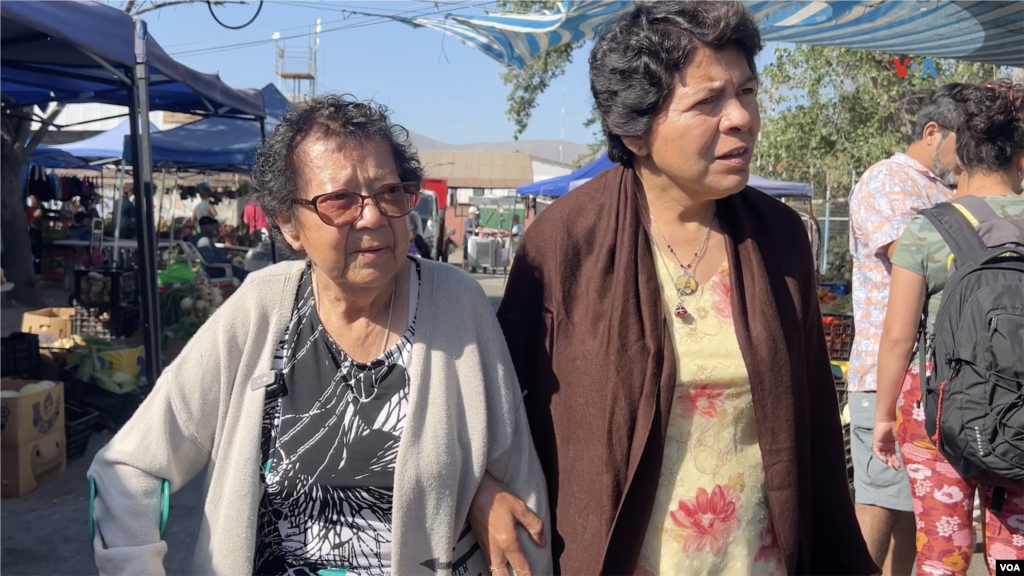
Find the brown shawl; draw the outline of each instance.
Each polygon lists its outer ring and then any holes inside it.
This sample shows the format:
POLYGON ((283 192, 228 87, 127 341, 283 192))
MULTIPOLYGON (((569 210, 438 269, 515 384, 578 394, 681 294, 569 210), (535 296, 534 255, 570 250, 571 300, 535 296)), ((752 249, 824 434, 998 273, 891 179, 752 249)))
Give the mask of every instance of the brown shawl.
MULTIPOLYGON (((574 576, 633 574, 646 532, 661 469, 667 422, 676 383, 676 368, 649 241, 638 212, 634 171, 616 166, 550 206, 531 226, 519 249, 498 314, 523 390, 533 438, 547 479, 551 501, 556 572, 574 576)), ((718 214, 727 239, 728 261, 733 274, 732 304, 738 340, 749 374, 769 506, 788 571, 794 574, 877 574, 860 534, 848 488, 836 393, 821 326, 810 245, 800 217, 785 205, 749 187, 738 194, 719 201, 718 214)))

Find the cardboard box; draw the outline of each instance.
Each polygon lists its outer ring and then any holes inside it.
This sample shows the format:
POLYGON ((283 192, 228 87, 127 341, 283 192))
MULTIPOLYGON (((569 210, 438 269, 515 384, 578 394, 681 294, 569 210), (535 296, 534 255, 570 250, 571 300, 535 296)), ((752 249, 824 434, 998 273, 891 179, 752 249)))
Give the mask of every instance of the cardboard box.
POLYGON ((54 480, 66 471, 66 456, 65 431, 62 427, 34 441, 15 447, 0 447, 0 497, 20 497, 54 480))
MULTIPOLYGON (((64 392, 63 384, 58 382, 56 386, 24 396, 0 399, 0 445, 7 447, 23 446, 50 434, 55 430, 63 430, 65 425, 64 392)), ((0 390, 19 390, 26 385, 39 381, 11 378, 3 378, 0 382, 0 390)))
POLYGON ((73 324, 74 308, 48 308, 24 313, 22 321, 22 332, 38 334, 41 347, 49 347, 58 340, 71 336, 73 332, 73 324))

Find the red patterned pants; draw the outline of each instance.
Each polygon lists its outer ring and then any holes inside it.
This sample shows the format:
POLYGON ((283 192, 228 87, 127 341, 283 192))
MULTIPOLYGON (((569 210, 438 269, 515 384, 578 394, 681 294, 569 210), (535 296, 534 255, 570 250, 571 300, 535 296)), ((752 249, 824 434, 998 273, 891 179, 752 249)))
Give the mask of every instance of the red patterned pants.
POLYGON ((919 575, 958 576, 966 574, 973 555, 974 541, 973 517, 974 497, 977 489, 984 512, 985 553, 989 571, 994 576, 996 560, 1024 559, 1024 490, 1007 490, 1001 512, 990 511, 992 489, 963 479, 934 446, 925 429, 918 368, 916 363, 906 376, 897 406, 896 435, 911 484, 917 531, 917 563, 919 575))

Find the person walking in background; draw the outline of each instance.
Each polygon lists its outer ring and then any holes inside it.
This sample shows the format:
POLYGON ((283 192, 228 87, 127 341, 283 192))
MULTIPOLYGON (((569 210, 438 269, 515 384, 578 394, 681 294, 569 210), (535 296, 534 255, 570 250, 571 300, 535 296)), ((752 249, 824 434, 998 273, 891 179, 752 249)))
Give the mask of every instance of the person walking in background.
POLYGON ((264 233, 269 230, 269 226, 262 208, 258 204, 253 197, 249 197, 243 213, 243 221, 248 227, 249 234, 254 234, 258 231, 264 233))
POLYGON ((216 208, 211 201, 213 191, 209 183, 203 182, 198 185, 199 194, 201 201, 195 207, 193 213, 193 219, 197 222, 204 217, 210 217, 216 219, 218 215, 216 208))
POLYGON ((886 574, 908 574, 913 566, 915 529, 910 488, 904 469, 890 469, 874 456, 871 448, 876 406, 876 368, 883 321, 889 296, 890 262, 897 240, 917 212, 950 198, 959 171, 955 151, 956 135, 949 129, 959 123, 959 107, 952 97, 957 83, 940 88, 919 111, 911 135, 912 142, 906 150, 876 164, 867 170, 857 183, 850 197, 850 249, 853 259, 853 295, 855 322, 855 334, 848 375, 851 439, 857 518, 872 557, 886 574))
MULTIPOLYGON (((966 575, 974 552, 973 504, 977 489, 984 512, 985 550, 990 574, 995 574, 995 560, 1024 559, 1024 487, 1006 488, 1001 501, 993 500, 993 488, 963 478, 936 447, 926 430, 918 349, 915 353, 922 310, 926 312, 928 336, 935 336, 935 321, 953 265, 968 265, 952 258, 952 250, 929 219, 920 214, 911 219, 892 256, 892 282, 878 356, 878 392, 873 445, 876 458, 892 470, 905 469, 909 475, 916 521, 918 574, 957 576, 966 575)), ((1009 241, 1024 244, 1024 199, 1020 198, 1024 167, 1024 85, 1004 81, 988 86, 962 86, 953 95, 963 103, 963 121, 956 130, 956 153, 965 172, 952 202, 974 227, 1000 232, 981 234, 983 240, 1000 237, 994 247, 1009 241), (995 223, 1000 219, 1013 219, 1014 225, 1007 222, 995 223)), ((1014 311, 1007 309, 1001 329, 992 318, 979 318, 993 330, 1009 332, 1003 347, 986 346, 976 356, 978 366, 986 368, 991 356, 1005 361, 1024 356, 1019 320, 1014 324, 1014 311)), ((990 373, 988 378, 1000 378, 996 386, 1016 386, 1018 414, 1021 372, 1013 375, 1006 365, 990 373)), ((964 410, 971 400, 961 397, 956 401, 943 404, 942 410, 964 410)), ((1013 407, 1006 411, 994 410, 991 418, 1012 418, 1013 407)), ((1019 464, 1024 454, 1009 457, 1019 464)), ((999 439, 989 439, 1002 452, 999 439)), ((990 287, 984 299, 994 298, 990 287)))
POLYGON ((474 206, 470 206, 468 210, 468 215, 464 220, 464 235, 463 250, 463 268, 468 267, 468 252, 469 238, 476 233, 478 225, 477 219, 478 209, 474 206))

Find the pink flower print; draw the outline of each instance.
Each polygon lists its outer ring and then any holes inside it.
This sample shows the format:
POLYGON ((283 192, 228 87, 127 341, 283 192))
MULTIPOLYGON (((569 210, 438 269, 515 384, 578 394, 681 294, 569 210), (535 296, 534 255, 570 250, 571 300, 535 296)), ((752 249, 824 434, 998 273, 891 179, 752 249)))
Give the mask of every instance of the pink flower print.
POLYGON ((961 489, 955 486, 947 486, 934 491, 933 496, 936 500, 947 504, 951 504, 962 501, 964 497, 964 495, 961 489))
POLYGON ((923 407, 919 403, 915 403, 913 410, 912 417, 915 421, 923 422, 925 418, 923 407))
POLYGON ((775 533, 773 524, 770 520, 768 525, 761 529, 759 533, 759 547, 755 557, 755 562, 772 563, 776 558, 778 543, 776 533, 775 533))
POLYGON ((684 417, 690 417, 695 414, 699 415, 705 420, 712 420, 718 415, 718 411, 724 406, 724 392, 719 385, 711 384, 702 384, 695 387, 684 388, 677 398, 681 405, 684 417))
POLYGON ((960 528, 960 522, 959 518, 952 516, 942 516, 937 524, 937 526, 939 535, 943 537, 950 537, 960 528))
MULTIPOLYGON (((914 499, 912 502, 913 509, 915 516, 919 517, 923 516, 923 505, 920 499, 914 499)), ((924 481, 918 484, 920 487, 924 482, 928 482, 929 488, 930 489, 930 481, 924 481)), ((919 494, 920 497, 924 494, 919 494)), ((927 493, 927 491, 924 492, 927 493)))
POLYGON ((931 491, 932 487, 932 482, 928 480, 920 480, 914 484, 914 492, 916 496, 921 497, 925 496, 931 491))
POLYGON ((699 488, 694 498, 685 498, 679 500, 677 509, 670 512, 670 517, 674 525, 684 532, 684 537, 682 550, 691 558, 702 552, 709 552, 715 556, 720 555, 726 542, 739 527, 738 511, 741 505, 739 496, 727 483, 714 486, 710 494, 703 488, 699 488))
POLYGON ((1012 542, 1013 542, 1013 546, 1019 548, 1024 549, 1024 535, 1014 534, 1012 542))
POLYGON ((1013 548, 1002 543, 995 543, 990 546, 989 553, 989 557, 996 559, 1015 559, 1019 558, 1018 551, 1013 548))
POLYGON ((931 476, 932 474, 931 470, 920 464, 910 464, 905 467, 909 478, 916 480, 922 480, 931 476))
POLYGON ((724 270, 712 277, 709 283, 713 293, 713 299, 712 308, 715 312, 718 318, 723 322, 731 322, 733 318, 731 304, 731 283, 727 271, 724 270))
POLYGON ((972 532, 970 528, 965 528, 953 534, 953 544, 958 547, 968 547, 972 546, 974 541, 972 532))

